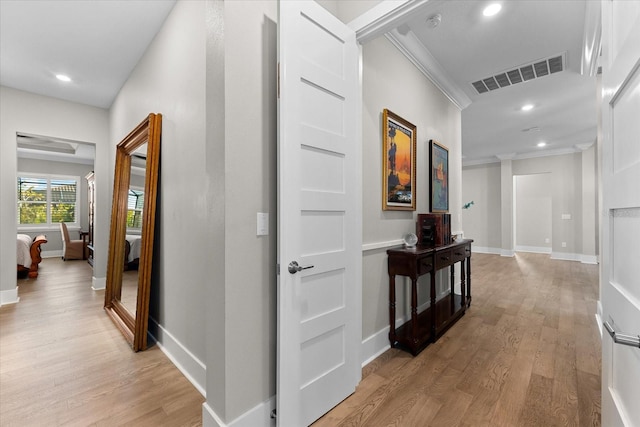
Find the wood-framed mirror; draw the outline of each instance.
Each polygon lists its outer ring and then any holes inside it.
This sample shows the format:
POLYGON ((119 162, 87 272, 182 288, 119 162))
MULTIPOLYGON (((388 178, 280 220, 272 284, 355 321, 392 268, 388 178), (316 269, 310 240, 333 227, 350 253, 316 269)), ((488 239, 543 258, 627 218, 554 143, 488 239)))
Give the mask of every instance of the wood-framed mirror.
POLYGON ((104 308, 136 352, 147 348, 147 339, 149 304, 154 240, 156 197, 158 189, 158 177, 162 115, 151 113, 117 145, 115 166, 114 185, 104 308))

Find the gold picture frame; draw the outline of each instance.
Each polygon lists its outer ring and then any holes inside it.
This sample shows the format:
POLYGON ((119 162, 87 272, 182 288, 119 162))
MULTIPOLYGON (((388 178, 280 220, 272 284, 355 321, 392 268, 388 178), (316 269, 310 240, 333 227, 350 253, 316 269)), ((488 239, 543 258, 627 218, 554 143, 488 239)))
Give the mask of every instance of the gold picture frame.
POLYGON ((416 162, 417 130, 416 126, 389 110, 384 108, 382 124, 382 178, 383 196, 382 210, 416 211, 416 162))

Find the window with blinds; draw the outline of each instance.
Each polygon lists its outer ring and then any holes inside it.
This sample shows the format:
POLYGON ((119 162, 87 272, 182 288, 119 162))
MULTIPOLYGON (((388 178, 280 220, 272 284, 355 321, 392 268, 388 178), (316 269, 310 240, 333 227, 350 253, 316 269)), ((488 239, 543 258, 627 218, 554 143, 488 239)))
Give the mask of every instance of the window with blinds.
POLYGON ((140 229, 142 226, 142 218, 144 202, 144 192, 145 191, 131 188, 130 187, 128 195, 127 222, 127 228, 135 228, 140 229))
POLYGON ((34 225, 54 225, 60 222, 75 224, 79 222, 77 213, 79 204, 79 177, 47 176, 38 176, 19 173, 17 180, 17 216, 18 224, 23 226, 34 225))

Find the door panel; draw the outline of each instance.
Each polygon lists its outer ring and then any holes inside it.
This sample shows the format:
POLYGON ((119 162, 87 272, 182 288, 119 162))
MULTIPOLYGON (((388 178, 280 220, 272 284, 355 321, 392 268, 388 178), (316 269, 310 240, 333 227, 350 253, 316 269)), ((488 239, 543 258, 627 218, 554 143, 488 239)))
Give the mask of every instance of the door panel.
POLYGON ((361 235, 360 190, 361 186, 360 143, 357 130, 360 108, 358 71, 359 51, 352 31, 313 1, 284 1, 279 3, 279 49, 280 73, 278 172, 278 257, 280 268, 278 279, 278 328, 277 421, 280 426, 302 426, 310 424, 353 392, 361 376, 359 349, 361 344, 361 235), (308 269, 292 273, 287 269, 291 260, 308 269))
MULTIPOLYGON (((640 250, 638 243, 640 236, 640 191, 637 184, 640 180, 640 145, 637 138, 640 133, 640 22, 640 8, 637 2, 602 0, 602 84, 603 88, 602 117, 602 186, 603 190, 601 291, 602 321, 607 323, 619 334, 640 336, 640 301, 639 270, 640 250)), ((640 420, 640 349, 614 342, 610 335, 603 333, 602 352, 602 426, 636 426, 640 420)))

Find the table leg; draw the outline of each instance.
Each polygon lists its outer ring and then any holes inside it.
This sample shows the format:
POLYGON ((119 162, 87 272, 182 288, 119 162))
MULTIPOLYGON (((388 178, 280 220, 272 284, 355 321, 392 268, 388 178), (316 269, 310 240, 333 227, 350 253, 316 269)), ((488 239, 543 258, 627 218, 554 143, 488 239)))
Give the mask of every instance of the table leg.
POLYGON ((468 299, 467 307, 470 307, 472 298, 471 295, 471 256, 467 257, 467 270, 466 274, 467 278, 467 301, 468 299))
POLYGON ((88 257, 87 241, 88 235, 89 233, 87 232, 79 231, 80 237, 83 241, 83 258, 81 259, 86 260, 88 257))
POLYGON ((467 304, 466 301, 466 286, 465 265, 465 260, 464 260, 460 263, 461 267, 461 309, 465 309, 467 304))
POLYGON ((450 313, 452 316, 455 312, 455 294, 454 290, 455 286, 455 263, 450 266, 450 313))
POLYGON ((430 311, 431 317, 431 341, 435 342, 436 336, 436 280, 435 276, 436 270, 430 272, 430 307, 431 313, 430 311))
POLYGON ((396 330, 395 326, 396 306, 395 283, 395 275, 389 275, 389 320, 390 328, 389 335, 390 345, 392 348, 395 347, 396 339, 396 330))
POLYGON ((412 285, 411 306, 411 328, 412 326, 411 341, 412 348, 414 355, 417 354, 417 349, 419 341, 418 336, 418 316, 417 307, 418 303, 417 284, 418 281, 416 276, 416 278, 411 278, 412 285))

